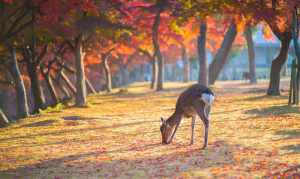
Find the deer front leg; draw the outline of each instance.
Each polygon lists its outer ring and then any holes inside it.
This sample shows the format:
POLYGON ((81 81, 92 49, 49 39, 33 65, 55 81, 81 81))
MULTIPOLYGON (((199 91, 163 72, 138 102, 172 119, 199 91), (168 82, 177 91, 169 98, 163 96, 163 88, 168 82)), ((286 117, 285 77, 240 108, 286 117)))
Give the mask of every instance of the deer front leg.
POLYGON ((206 113, 205 105, 204 103, 199 101, 195 101, 194 106, 196 111, 198 115, 202 121, 204 125, 205 129, 204 136, 204 143, 202 149, 205 149, 207 147, 208 141, 208 135, 209 123, 208 116, 204 113, 206 113))
POLYGON ((195 138, 194 134, 195 128, 195 124, 196 116, 193 116, 192 118, 191 131, 192 129, 191 134, 191 140, 190 145, 193 145, 194 143, 194 138, 195 138))
POLYGON ((205 129, 204 144, 202 148, 203 149, 205 149, 207 147, 208 141, 208 134, 209 126, 209 122, 207 119, 205 122, 204 120, 205 129))

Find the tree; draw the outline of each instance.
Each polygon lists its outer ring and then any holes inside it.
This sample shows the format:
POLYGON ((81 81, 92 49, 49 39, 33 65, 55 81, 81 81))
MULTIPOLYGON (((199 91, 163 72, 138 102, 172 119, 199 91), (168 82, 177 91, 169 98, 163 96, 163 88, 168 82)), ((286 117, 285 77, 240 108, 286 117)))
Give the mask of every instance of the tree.
POLYGON ((295 9, 293 8, 298 5, 299 5, 300 1, 289 0, 285 0, 259 1, 249 1, 245 0, 240 3, 232 4, 234 9, 237 9, 237 11, 245 16, 249 19, 253 19, 256 22, 262 21, 266 22, 272 31, 275 36, 280 40, 281 44, 280 51, 273 61, 271 66, 269 86, 267 92, 268 95, 280 95, 280 73, 283 65, 284 65, 287 58, 290 42, 292 38, 292 31, 291 33, 292 25, 292 15, 295 9))
POLYGON ((237 28, 235 22, 232 22, 228 28, 221 46, 214 58, 212 62, 209 66, 209 84, 214 84, 217 79, 219 74, 221 71, 221 70, 226 63, 228 59, 229 52, 236 36, 237 34, 237 28))
POLYGON ((12 75, 14 79, 16 95, 17 103, 17 109, 18 117, 20 118, 24 118, 28 116, 29 116, 29 109, 28 104, 26 91, 23 79, 22 78, 19 68, 17 59, 16 52, 15 48, 13 47, 14 46, 10 47, 10 57, 11 59, 10 72, 12 75))
POLYGON ((207 23, 206 21, 202 21, 200 24, 200 32, 198 38, 198 56, 199 70, 198 83, 207 86, 208 84, 208 75, 206 53, 206 39, 207 27, 207 23))
POLYGON ((252 31, 251 27, 247 27, 245 31, 245 37, 247 42, 248 56, 249 66, 250 82, 252 84, 256 84, 257 82, 256 77, 256 73, 255 56, 254 45, 252 37, 252 31))
POLYGON ((8 123, 9 125, 9 121, 4 113, 0 107, 0 127, 3 127, 7 125, 8 123))

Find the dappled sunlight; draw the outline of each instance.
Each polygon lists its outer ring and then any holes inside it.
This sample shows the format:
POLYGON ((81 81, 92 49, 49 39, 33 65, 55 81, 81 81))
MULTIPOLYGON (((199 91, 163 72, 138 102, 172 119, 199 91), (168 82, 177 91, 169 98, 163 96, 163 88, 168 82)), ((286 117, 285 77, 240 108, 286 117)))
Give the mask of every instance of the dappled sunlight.
POLYGON ((97 94, 89 97, 89 105, 84 108, 62 107, 60 109, 46 110, 41 115, 25 119, 4 129, 0 129, 0 178, 17 178, 21 176, 27 178, 59 177, 64 178, 141 178, 145 176, 149 178, 174 177, 183 178, 206 177, 256 177, 269 176, 296 166, 300 160, 299 144, 300 140, 299 128, 300 124, 300 118, 299 108, 286 106, 288 96, 276 97, 264 97, 264 92, 247 93, 239 96, 237 92, 230 93, 231 89, 227 89, 218 84, 214 88, 217 94, 217 98, 212 110, 208 149, 204 150, 200 149, 203 143, 203 125, 200 120, 196 120, 196 139, 194 145, 189 145, 191 133, 191 119, 185 119, 178 130, 173 141, 170 145, 162 145, 159 128, 161 116, 168 117, 174 110, 178 94, 190 84, 165 83, 167 90, 158 93, 148 90, 148 83, 137 83, 127 88, 126 93, 119 93, 119 89, 115 89, 114 93, 109 95, 97 94))

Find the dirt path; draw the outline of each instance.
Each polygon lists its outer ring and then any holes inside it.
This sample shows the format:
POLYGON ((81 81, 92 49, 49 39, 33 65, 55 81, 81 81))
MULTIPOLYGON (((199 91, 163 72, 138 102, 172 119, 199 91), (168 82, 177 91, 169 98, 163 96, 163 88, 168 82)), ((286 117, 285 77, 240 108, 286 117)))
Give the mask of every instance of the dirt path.
POLYGON ((268 97, 264 95, 265 82, 255 86, 250 86, 243 83, 220 83, 214 88, 217 94, 217 98, 212 113, 212 118, 209 136, 208 150, 200 150, 203 140, 203 128, 200 120, 197 121, 196 132, 196 143, 192 146, 188 145, 190 138, 190 119, 184 120, 171 145, 162 145, 159 130, 160 116, 167 117, 172 113, 178 95, 187 85, 168 83, 166 91, 158 93, 150 92, 145 84, 137 84, 130 88, 128 93, 123 94, 89 96, 89 108, 78 108, 68 107, 63 109, 59 107, 49 110, 40 116, 33 117, 4 129, 0 129, 0 178, 140 178, 193 178, 197 177, 212 178, 218 177, 235 178, 241 177, 248 178, 276 175, 280 172, 285 172, 290 175, 300 171, 300 114, 299 107, 293 107, 287 106, 287 98, 285 91, 281 97, 268 97))

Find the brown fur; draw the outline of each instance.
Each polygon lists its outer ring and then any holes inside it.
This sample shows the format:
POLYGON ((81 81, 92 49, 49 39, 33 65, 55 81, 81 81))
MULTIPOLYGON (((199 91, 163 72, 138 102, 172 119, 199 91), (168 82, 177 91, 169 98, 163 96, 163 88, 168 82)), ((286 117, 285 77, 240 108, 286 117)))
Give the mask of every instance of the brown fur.
POLYGON ((196 84, 190 87, 182 93, 180 95, 177 101, 175 111, 166 121, 162 119, 161 133, 162 135, 162 143, 167 144, 171 143, 174 135, 183 117, 193 118, 192 127, 192 138, 191 143, 193 143, 194 129, 194 121, 197 114, 205 125, 205 135, 204 140, 205 140, 203 148, 207 147, 208 130, 209 124, 208 113, 209 115, 210 106, 205 107, 205 103, 202 101, 201 96, 204 92, 205 93, 213 94, 213 92, 208 88, 202 85, 196 84))

